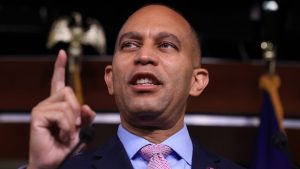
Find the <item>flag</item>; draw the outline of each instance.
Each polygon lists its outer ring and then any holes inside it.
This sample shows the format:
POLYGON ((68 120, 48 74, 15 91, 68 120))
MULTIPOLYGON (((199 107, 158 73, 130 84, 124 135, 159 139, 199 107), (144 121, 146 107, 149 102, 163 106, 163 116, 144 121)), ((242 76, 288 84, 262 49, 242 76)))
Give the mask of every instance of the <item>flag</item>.
POLYGON ((284 129, 283 124, 283 110, 278 91, 280 84, 280 77, 274 74, 272 75, 263 75, 260 80, 260 87, 263 91, 263 99, 262 108, 260 116, 260 124, 257 133, 256 147, 255 147, 253 159, 251 166, 251 169, 292 169, 292 164, 289 158, 287 139, 284 129))

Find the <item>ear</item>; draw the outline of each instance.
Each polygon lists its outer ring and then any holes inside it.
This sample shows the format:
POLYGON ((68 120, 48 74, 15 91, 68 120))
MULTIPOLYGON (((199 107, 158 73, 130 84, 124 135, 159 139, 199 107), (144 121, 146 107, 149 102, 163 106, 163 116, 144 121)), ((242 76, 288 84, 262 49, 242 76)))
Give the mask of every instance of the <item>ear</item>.
POLYGON ((108 90, 109 94, 112 95, 114 94, 113 85, 113 76, 112 69, 112 65, 107 65, 105 68, 104 80, 105 80, 108 90))
POLYGON ((192 96, 199 96, 203 91, 207 85, 209 81, 208 71, 205 69, 201 68, 197 68, 193 70, 193 75, 192 79, 191 88, 189 94, 192 96))

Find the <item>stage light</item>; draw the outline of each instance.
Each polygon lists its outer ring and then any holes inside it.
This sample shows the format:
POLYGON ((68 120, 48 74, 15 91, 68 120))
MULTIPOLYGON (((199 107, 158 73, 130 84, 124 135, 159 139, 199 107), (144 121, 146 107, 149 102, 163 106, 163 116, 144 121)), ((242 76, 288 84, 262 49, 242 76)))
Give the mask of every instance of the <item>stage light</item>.
POLYGON ((265 11, 268 11, 273 12, 278 10, 279 8, 279 6, 277 2, 273 0, 269 0, 271 1, 264 1, 262 4, 262 6, 265 11))

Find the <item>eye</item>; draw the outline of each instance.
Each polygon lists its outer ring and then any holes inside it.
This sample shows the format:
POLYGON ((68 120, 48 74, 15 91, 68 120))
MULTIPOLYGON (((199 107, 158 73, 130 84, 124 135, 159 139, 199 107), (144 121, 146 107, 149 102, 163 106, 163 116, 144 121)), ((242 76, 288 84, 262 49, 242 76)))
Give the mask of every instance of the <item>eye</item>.
POLYGON ((122 45, 120 45, 122 50, 132 50, 140 46, 139 45, 137 42, 133 41, 125 41, 120 44, 122 45))
POLYGON ((178 47, 174 44, 170 42, 163 42, 159 44, 159 48, 166 49, 173 49, 178 50, 178 47))

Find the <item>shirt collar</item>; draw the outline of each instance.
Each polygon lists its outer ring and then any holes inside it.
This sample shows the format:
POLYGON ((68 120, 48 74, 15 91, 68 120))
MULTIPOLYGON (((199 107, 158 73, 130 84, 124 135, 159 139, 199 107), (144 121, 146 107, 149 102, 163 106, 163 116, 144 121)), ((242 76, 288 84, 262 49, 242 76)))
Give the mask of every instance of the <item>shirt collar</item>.
POLYGON ((190 165, 192 164, 192 157, 193 147, 191 139, 186 126, 185 124, 184 127, 176 133, 163 142, 162 144, 168 145, 170 147, 182 158, 190 165))
POLYGON ((118 128, 117 134, 120 139, 120 140, 124 146, 125 149, 130 159, 132 159, 135 154, 144 146, 148 144, 152 144, 150 142, 138 136, 133 134, 128 131, 120 124, 118 128))
MULTIPOLYGON (((163 142, 161 143, 167 145, 170 147, 182 158, 190 165, 191 165, 192 161, 192 157, 193 147, 191 139, 186 126, 185 124, 184 127, 176 133, 163 142)), ((121 141, 130 159, 132 159, 137 152, 144 146, 152 143, 142 138, 137 136, 129 132, 120 124, 118 128, 117 134, 121 141)))

